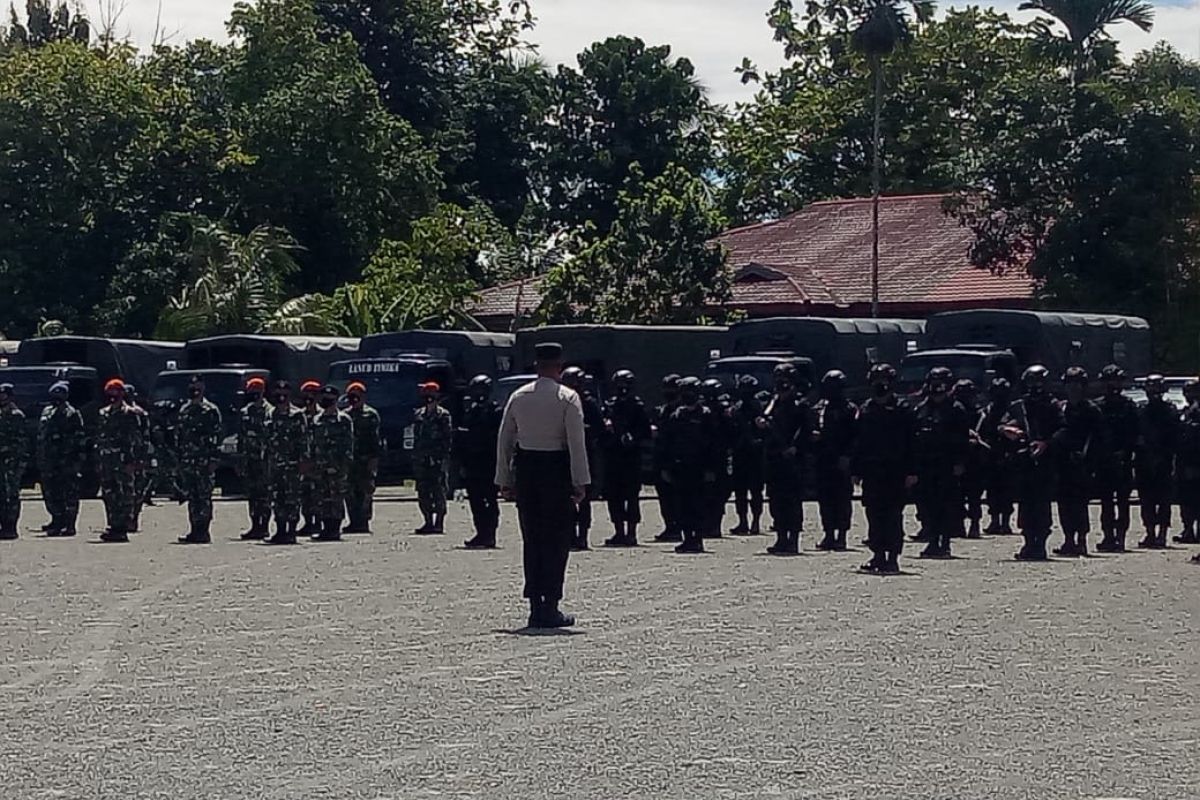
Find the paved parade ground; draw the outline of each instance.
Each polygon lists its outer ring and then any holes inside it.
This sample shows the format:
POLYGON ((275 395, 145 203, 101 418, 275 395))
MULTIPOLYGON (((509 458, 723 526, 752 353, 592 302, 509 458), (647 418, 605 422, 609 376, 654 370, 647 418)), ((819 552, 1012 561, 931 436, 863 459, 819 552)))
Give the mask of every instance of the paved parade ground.
MULTIPOLYGON (((520 587, 520 549, 510 508, 506 506, 500 551, 463 551, 465 508, 453 504, 448 535, 416 538, 417 509, 409 502, 380 502, 374 536, 353 536, 340 544, 272 548, 235 542, 245 523, 242 503, 218 502, 213 546, 175 546, 185 514, 174 505, 149 509, 131 546, 94 544, 95 534, 53 541, 28 531, 45 521, 38 502, 30 500, 22 524, 22 540, 0 545, 0 798, 114 798, 479 798, 487 800, 657 798, 864 798, 900 799, 1200 798, 1200 571, 1185 548, 1028 565, 1013 562, 1014 536, 960 542, 955 561, 907 561, 906 575, 888 578, 856 573, 867 553, 815 553, 792 558, 761 556, 767 537, 714 541, 711 556, 677 556, 661 545, 573 556, 565 605, 581 623, 568 634, 526 635, 520 587)), ((87 502, 83 529, 100 524, 100 505, 87 502)))

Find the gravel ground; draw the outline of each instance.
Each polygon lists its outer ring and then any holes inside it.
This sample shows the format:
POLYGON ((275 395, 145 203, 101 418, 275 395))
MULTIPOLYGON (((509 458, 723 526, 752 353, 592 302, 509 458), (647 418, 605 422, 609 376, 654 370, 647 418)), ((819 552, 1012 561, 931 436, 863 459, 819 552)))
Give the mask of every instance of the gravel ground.
MULTIPOLYGON (((500 551, 464 552, 466 509, 456 504, 446 537, 413 537, 417 513, 413 503, 380 502, 374 535, 279 550, 235 541, 245 522, 242 504, 219 502, 212 547, 175 547, 185 516, 177 506, 150 508, 131 546, 97 545, 94 534, 54 541, 33 533, 0 547, 0 798, 206 798, 483 798, 487 800, 777 798, 1001 800, 1063 798, 1200 798, 1200 645, 1200 572, 1185 549, 1018 565, 1012 536, 958 543, 955 561, 906 563, 906 576, 883 578, 856 573, 867 553, 816 554, 780 559, 761 555, 767 537, 716 541, 711 555, 682 558, 659 546, 572 557, 566 605, 581 621, 569 635, 525 635, 519 547, 511 510, 506 508, 500 551)), ((33 529, 45 520, 38 501, 29 500, 23 525, 33 529)), ((83 530, 100 525, 101 508, 87 502, 83 530)))

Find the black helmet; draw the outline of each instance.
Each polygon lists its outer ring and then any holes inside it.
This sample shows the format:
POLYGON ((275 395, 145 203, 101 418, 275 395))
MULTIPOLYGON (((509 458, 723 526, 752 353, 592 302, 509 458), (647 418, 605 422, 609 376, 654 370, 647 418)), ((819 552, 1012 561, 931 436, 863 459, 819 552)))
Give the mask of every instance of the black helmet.
POLYGON ((662 379, 661 385, 663 390, 674 390, 678 389, 679 384, 682 378, 679 374, 669 374, 662 379))
POLYGON ((700 388, 702 392, 707 399, 714 399, 720 396, 723 389, 721 381, 715 378, 708 378, 703 381, 700 388))
POLYGON ((1087 372, 1084 368, 1078 366, 1074 366, 1067 369, 1062 378, 1064 384, 1069 385, 1082 385, 1086 387, 1089 382, 1089 376, 1087 372))
POLYGON ((847 381, 847 376, 840 370, 833 369, 826 372, 821 381, 821 391, 823 397, 830 398, 837 398, 843 395, 847 381))
POLYGON ((775 380, 785 379, 794 382, 797 374, 797 370, 795 364, 790 362, 785 362, 776 365, 773 370, 773 376, 775 380))
POLYGON ((978 392, 978 388, 974 381, 968 378, 964 378, 957 381, 954 385, 953 390, 955 394, 964 394, 968 396, 974 395, 978 392))
POLYGON ((945 393, 950 391, 954 384, 954 376, 951 369, 944 367, 934 367, 927 372, 925 384, 927 390, 936 393, 945 393))
POLYGON ((1195 402, 1200 401, 1200 380, 1192 379, 1185 384, 1183 391, 1185 398, 1190 402, 1195 402))
POLYGON ((616 372, 612 377, 612 382, 615 387, 619 388, 632 389, 636 381, 635 375, 631 370, 623 369, 616 372))
POLYGON ((738 390, 744 393, 756 393, 759 387, 759 382, 757 378, 752 375, 741 375, 737 381, 738 390))
POLYGON ((1102 369, 1100 375, 1101 380, 1108 382, 1124 381, 1126 378, 1126 373, 1123 368, 1116 364, 1109 364, 1102 369))
POLYGON ((1012 389, 1010 381, 1003 377, 997 377, 992 380, 989 390, 989 396, 994 400, 1006 401, 1011 397, 1012 389))
POLYGON ((478 396, 488 396, 492 393, 493 385, 492 379, 487 374, 481 374, 474 377, 470 382, 468 388, 471 395, 478 396))
POLYGON ((690 376, 679 379, 678 388, 682 396, 694 401, 699 398, 702 386, 700 378, 690 376))
POLYGON ((868 375, 868 381, 871 383, 876 383, 881 381, 885 381, 890 383, 895 381, 897 376, 895 368, 886 363, 880 363, 871 366, 868 375))
POLYGON ((1163 375, 1156 373, 1147 376, 1144 385, 1144 389, 1147 394, 1154 393, 1160 395, 1166 391, 1165 378, 1163 375))
POLYGON ((1049 379, 1049 371, 1045 366, 1038 364, 1029 367, 1024 371, 1021 381, 1026 391, 1040 391, 1044 389, 1049 379))
POLYGON ((561 375, 561 383, 570 388, 578 390, 582 387, 585 379, 585 373, 580 367, 569 367, 564 369, 561 375))

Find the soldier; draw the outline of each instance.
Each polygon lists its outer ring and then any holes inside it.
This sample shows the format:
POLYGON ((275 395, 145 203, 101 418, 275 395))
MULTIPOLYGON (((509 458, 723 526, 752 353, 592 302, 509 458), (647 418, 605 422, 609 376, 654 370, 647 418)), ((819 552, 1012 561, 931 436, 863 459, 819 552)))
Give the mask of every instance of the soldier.
POLYGON ((1101 413, 1100 428, 1093 442, 1094 462, 1096 467, 1095 486, 1101 501, 1101 521, 1103 538, 1095 548, 1102 552, 1124 552, 1130 524, 1130 511, 1133 482, 1133 454, 1136 447, 1139 425, 1137 408, 1134 402, 1123 394, 1126 378, 1124 370, 1117 365, 1108 365, 1100 372, 1104 393, 1097 405, 1101 413))
POLYGON ((764 507, 765 473, 765 433, 757 422, 764 415, 765 406, 758 398, 759 384, 755 376, 745 375, 738 379, 738 398, 730 410, 730 417, 733 437, 732 458, 732 484, 738 524, 729 532, 734 535, 761 535, 761 519, 764 507))
POLYGON ((297 543, 297 527, 300 521, 303 484, 302 470, 308 469, 311 459, 309 421, 304 411, 291 403, 290 386, 281 380, 274 385, 271 412, 266 419, 265 443, 268 462, 269 498, 276 525, 275 533, 267 542, 272 545, 288 545, 297 543))
POLYGON ((240 411, 239 418, 238 449, 239 463, 247 497, 250 522, 250 529, 241 536, 241 540, 250 541, 264 540, 268 537, 271 514, 269 459, 267 441, 267 430, 272 408, 265 402, 266 382, 262 377, 253 377, 246 382, 245 391, 249 401, 240 411))
POLYGON ((816 432, 816 419, 803 393, 809 388, 802 385, 794 364, 784 363, 774 367, 775 393, 759 424, 765 433, 766 477, 769 503, 777 535, 776 542, 766 550, 773 555, 797 555, 800 550, 800 538, 803 528, 803 464, 816 432))
POLYGON ((661 477, 667 470, 663 436, 664 427, 675 409, 679 407, 679 382, 683 379, 678 374, 672 374, 665 377, 662 382, 663 403, 655 409, 654 428, 654 471, 656 483, 656 492, 664 525, 663 529, 654 539, 658 542, 681 542, 682 538, 677 519, 678 513, 672 485, 661 477))
POLYGON ((862 567, 864 571, 882 574, 898 574, 900 570, 898 560, 904 545, 904 512, 908 492, 917 485, 915 446, 915 423, 912 411, 894 392, 897 371, 888 364, 875 364, 868 373, 871 396, 860 410, 851 468, 855 481, 862 484, 862 500, 868 523, 868 544, 874 556, 862 567))
POLYGON ((841 370, 831 370, 823 376, 820 387, 821 398, 816 407, 816 480, 818 501, 824 537, 817 547, 822 550, 843 551, 847 549, 846 537, 851 525, 853 488, 851 465, 859 409, 845 397, 846 376, 841 370))
POLYGON ((80 500, 79 478, 83 467, 86 444, 84 422, 81 414, 69 401, 69 383, 60 380, 52 386, 49 393, 50 402, 43 410, 38 424, 37 455, 44 502, 51 522, 46 530, 47 537, 75 536, 80 500))
POLYGON ((450 412, 439 404, 440 385, 433 381, 419 385, 419 392, 423 405, 416 413, 414 419, 415 430, 413 455, 415 466, 416 487, 418 492, 420 509, 425 523, 414 531, 418 534, 443 534, 447 500, 447 481, 446 470, 453 443, 453 424, 450 412))
POLYGON ((1089 502, 1093 493, 1092 471, 1094 463, 1093 442, 1099 438, 1103 423, 1101 411, 1086 397, 1090 378, 1082 367, 1070 367, 1062 377, 1068 397, 1061 405, 1063 426, 1056 436, 1054 449, 1058 462, 1059 479, 1058 494, 1059 521, 1064 535, 1063 545, 1054 551, 1057 555, 1074 557, 1087 555, 1086 537, 1090 530, 1089 502))
POLYGON ((17 528, 21 511, 20 489, 29 451, 28 432, 24 415, 14 402, 14 388, 11 383, 0 384, 0 540, 15 540, 19 536, 17 528))
POLYGON ((320 412, 311 421, 311 458, 314 481, 315 498, 319 528, 311 537, 314 542, 332 542, 341 540, 341 528, 345 507, 350 469, 353 460, 354 432, 351 417, 337 408, 340 394, 336 387, 328 385, 320 390, 319 401, 320 412))
POLYGON ((1056 473, 1054 455, 1051 449, 1054 438, 1062 426, 1061 414, 1047 390, 1049 371, 1042 365, 1032 365, 1022 375, 1024 393, 1021 399, 1013 403, 1000 429, 1002 434, 1017 446, 1017 472, 1020 477, 1019 496, 1019 522, 1025 542, 1015 558, 1024 561, 1047 561, 1046 543, 1052 528, 1052 502, 1055 495, 1056 473))
POLYGON ((1167 533, 1170 525, 1173 488, 1174 449, 1179 431, 1179 414, 1172 404, 1164 400, 1165 380, 1162 375, 1154 374, 1146 377, 1145 390, 1149 402, 1139 412, 1139 433, 1135 457, 1135 472, 1145 536, 1137 545, 1141 548, 1162 549, 1167 546, 1167 533))
POLYGON ((179 404, 173 400, 165 399, 154 402, 150 410, 151 427, 150 446, 158 465, 157 476, 158 485, 155 489, 177 501, 181 498, 178 486, 177 423, 179 404))
MULTIPOLYGON (((317 473, 311 467, 304 470, 302 481, 301 509, 305 524, 297 533, 302 536, 313 536, 323 532, 323 524, 320 514, 317 491, 317 473)), ((322 386, 316 380, 305 380, 300 387, 303 412, 309 425, 308 429, 311 435, 313 429, 312 424, 321 410, 318 401, 322 386)))
POLYGON ((349 476, 347 503, 348 524, 345 533, 371 533, 370 524, 373 517, 373 503, 380 457, 382 452, 381 421, 378 411, 366 403, 365 396, 367 392, 366 385, 358 380, 348 384, 349 415, 354 429, 354 453, 349 476))
POLYGON ((221 414, 216 405, 206 399, 204 381, 194 376, 188 387, 189 399, 180 410, 178 419, 179 465, 180 487, 187 502, 190 529, 187 535, 179 539, 180 544, 207 544, 211 542, 210 529, 213 511, 214 474, 218 463, 222 431, 221 414))
POLYGON ((989 401, 982 411, 976 423, 974 442, 984 451, 983 462, 990 520, 986 532, 990 535, 1013 535, 1012 518, 1015 507, 1016 487, 1015 460, 1017 448, 1011 439, 1001 434, 1001 430, 1012 404, 1012 384, 1002 376, 993 379, 989 391, 989 401))
POLYGON ((587 388, 587 375, 578 367, 568 367, 561 373, 561 383, 576 392, 579 396, 583 411, 585 430, 585 444, 592 483, 587 487, 584 499, 576 505, 574 522, 575 534, 570 549, 574 551, 585 551, 589 549, 588 539, 592 522, 591 503, 599 494, 605 478, 599 440, 603 425, 603 411, 597 399, 587 388))
POLYGON ((965 409, 950 397, 954 381, 952 371, 944 367, 935 367, 927 374, 924 398, 915 410, 915 441, 917 461, 918 491, 925 513, 924 525, 929 535, 928 543, 920 558, 951 558, 951 538, 955 531, 961 529, 962 497, 961 479, 965 471, 970 426, 965 409))
POLYGON ((503 411, 492 398, 493 382, 489 376, 481 374, 472 379, 468 387, 468 401, 456 430, 454 446, 471 509, 475 536, 464 544, 468 549, 490 549, 495 547, 500 517, 497 489, 495 482, 498 437, 503 411))
POLYGON ((967 415, 969 445, 967 450, 961 482, 963 498, 963 516, 960 527, 954 535, 971 539, 979 539, 982 535, 983 496, 985 489, 985 470, 987 451, 976 431, 982 411, 979 404, 978 388, 972 379, 962 379, 955 384, 951 397, 963 407, 967 415))
POLYGON ((703 531, 706 521, 706 509, 702 500, 712 492, 712 485, 716 480, 716 470, 722 454, 716 420, 710 410, 702 401, 700 380, 693 376, 679 380, 680 403, 667 420, 662 431, 665 471, 661 478, 672 486, 671 492, 678 500, 677 519, 682 540, 674 550, 681 554, 704 553, 703 531))
POLYGON ((125 383, 125 404, 136 414, 143 433, 143 439, 146 444, 146 452, 139 464, 135 480, 135 499, 133 520, 130 529, 131 533, 140 531, 140 516, 145 506, 151 504, 156 472, 153 461, 152 421, 149 414, 140 403, 140 397, 135 384, 125 383))
POLYGON ((616 395, 605 404, 603 438, 608 477, 605 489, 610 518, 615 534, 603 543, 608 547, 637 547, 637 528, 641 521, 640 500, 643 444, 649 441, 652 435, 649 416, 641 399, 634 392, 636 380, 634 373, 628 370, 618 370, 611 380, 616 395))
POLYGON ((708 487, 710 491, 704 501, 706 508, 706 521, 702 531, 703 538, 721 538, 726 507, 732 488, 730 469, 731 451, 734 437, 729 398, 721 382, 713 377, 703 381, 701 385, 702 402, 710 411, 716 426, 718 455, 715 465, 715 481, 708 487))
POLYGON ((139 463, 144 459, 147 449, 142 426, 136 413, 125 404, 125 384, 119 379, 112 379, 105 384, 104 391, 107 405, 99 411, 96 431, 97 457, 101 491, 106 511, 107 529, 100 537, 101 541, 112 543, 127 543, 129 531, 133 521, 136 488, 135 481, 139 463))
POLYGON ((1184 395, 1188 405, 1182 415, 1177 458, 1178 486, 1183 524, 1183 532, 1174 538, 1176 542, 1187 544, 1200 543, 1200 471, 1200 381, 1192 380, 1184 386, 1184 395))

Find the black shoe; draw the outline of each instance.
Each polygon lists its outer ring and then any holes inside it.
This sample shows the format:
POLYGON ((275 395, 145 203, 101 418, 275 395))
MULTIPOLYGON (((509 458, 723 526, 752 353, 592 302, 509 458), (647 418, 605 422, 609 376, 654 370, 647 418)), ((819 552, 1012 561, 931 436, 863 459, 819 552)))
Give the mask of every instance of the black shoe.
POLYGON ((293 545, 298 544, 297 533, 288 529, 287 531, 278 531, 271 537, 265 540, 265 544, 274 546, 293 545))
POLYGON ((413 530, 413 534, 418 535, 427 535, 433 533, 433 527, 432 523, 426 522, 425 524, 413 530))
POLYGON ((614 535, 603 542, 603 546, 608 547, 625 547, 625 534, 619 531, 614 533, 614 535))
POLYGON ((1200 538, 1193 532, 1184 531, 1184 532, 1173 537, 1173 541, 1182 544, 1195 544, 1200 543, 1200 538))
POLYGON ((918 557, 924 559, 940 559, 946 557, 941 549, 931 543, 919 553, 918 557))
POLYGON ((898 560, 895 558, 888 558, 879 570, 881 574, 892 575, 900 574, 901 570, 898 564, 898 560))
POLYGON ((56 529, 60 527, 54 519, 49 522, 44 524, 40 527, 40 531, 44 533, 50 534, 51 531, 56 529))
POLYGON ((75 537, 77 533, 75 526, 66 526, 59 529, 54 535, 55 537, 64 538, 75 537))
POLYGON ((296 532, 298 536, 311 536, 315 534, 319 531, 321 526, 316 520, 305 520, 303 526, 296 532))
POLYGON ((970 524, 965 538, 970 539, 978 539, 982 538, 981 524, 979 520, 972 520, 970 524))
POLYGON ((256 528, 252 528, 252 529, 242 534, 240 538, 243 541, 261 541, 267 539, 268 535, 266 531, 256 528))
POLYGON ((1023 548, 1015 555, 1015 559, 1019 561, 1047 561, 1048 557, 1044 551, 1040 551, 1032 548, 1023 548))
POLYGON ((886 562, 883 558, 876 556, 858 569, 863 572, 873 573, 882 572, 886 562))
POLYGON ((1142 549, 1165 549, 1166 545, 1165 542, 1160 540, 1156 537, 1148 535, 1140 541, 1137 546, 1142 549))
POLYGON ((932 534, 923 528, 910 537, 912 542, 929 542, 932 538, 932 534))
POLYGON ((19 537, 18 531, 14 528, 4 528, 0 530, 0 541, 8 541, 17 540, 19 537))
POLYGON ((654 537, 654 542, 665 543, 675 543, 684 541, 682 535, 677 531, 670 531, 668 530, 661 533, 654 537))
POLYGON ((177 539, 177 543, 187 545, 199 545, 211 543, 211 538, 209 534, 205 533, 194 532, 177 539))
POLYGON ((464 547, 468 549, 494 549, 496 546, 496 541, 494 536, 489 537, 478 533, 475 537, 465 542, 464 547))
POLYGON ((101 534, 99 538, 101 542, 108 543, 129 543, 128 532, 116 530, 108 530, 101 534))
POLYGON ((681 554, 701 554, 705 552, 701 538, 693 538, 691 539, 686 539, 675 548, 675 552, 681 554))
POLYGON ((743 536, 750 535, 750 529, 748 525, 745 521, 741 521, 733 528, 729 531, 730 535, 737 536, 743 536))
POLYGON ((554 629, 565 628, 574 626, 576 621, 574 616, 563 612, 559 609, 557 603, 531 603, 531 611, 527 627, 534 629, 554 629))
POLYGON ((589 546, 588 535, 585 533, 576 536, 572 541, 570 547, 571 550, 576 552, 589 551, 589 546))
POLYGON ((758 522, 753 522, 751 525, 750 530, 748 535, 753 536, 758 536, 762 535, 761 524, 758 522))
POLYGON ((816 545, 816 549, 824 551, 832 550, 836 550, 836 535, 827 531, 821 541, 816 545))
POLYGON ((1117 552, 1117 546, 1115 541, 1107 536, 1095 545, 1095 549, 1099 552, 1103 552, 1108 553, 1113 552, 1117 552))
POLYGON ((785 533, 777 533, 776 542, 765 549, 768 554, 777 555, 785 553, 787 548, 787 538, 785 533))
POLYGON ((1003 529, 998 519, 993 518, 983 531, 984 534, 989 536, 1001 534, 1003 529))
POLYGON ((342 531, 343 534, 370 534, 371 531, 368 525, 361 523, 350 523, 342 531))

